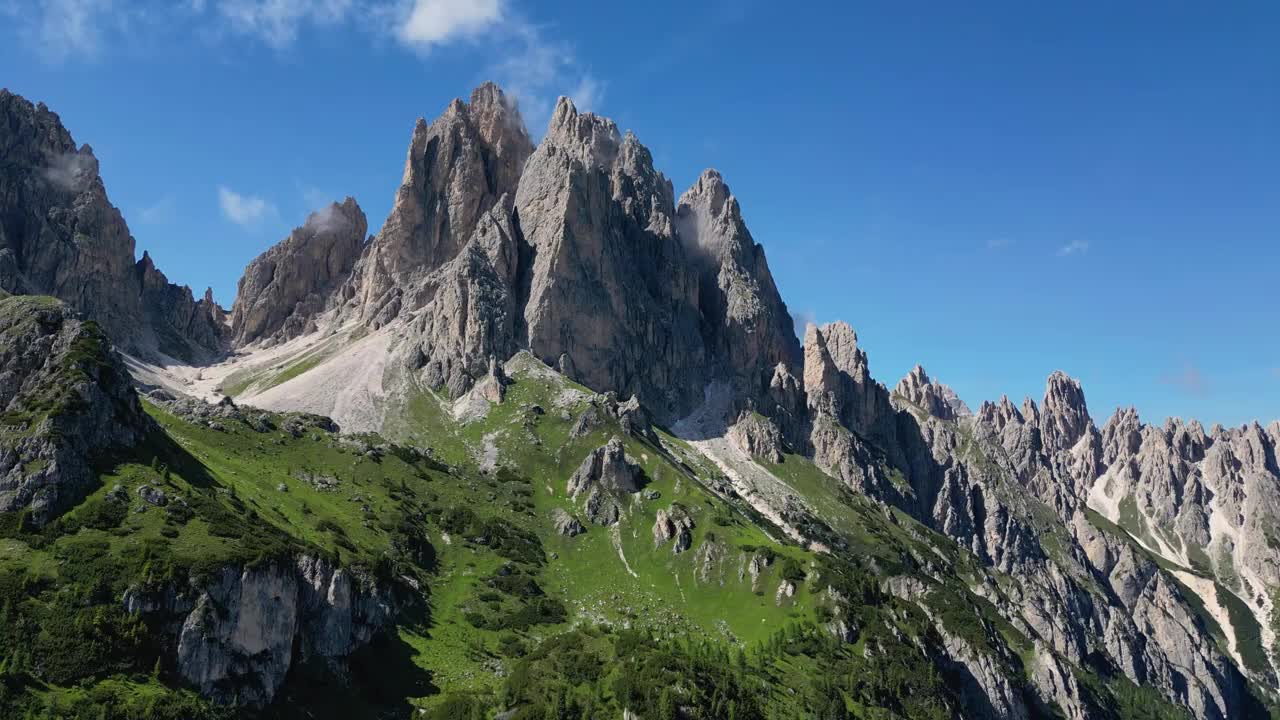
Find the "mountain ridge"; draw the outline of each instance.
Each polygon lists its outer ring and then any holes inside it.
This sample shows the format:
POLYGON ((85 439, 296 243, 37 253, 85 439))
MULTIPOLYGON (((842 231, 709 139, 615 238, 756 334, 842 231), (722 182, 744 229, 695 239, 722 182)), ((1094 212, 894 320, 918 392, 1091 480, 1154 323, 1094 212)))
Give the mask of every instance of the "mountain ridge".
MULTIPOLYGON (((564 551, 598 542, 594 563, 618 558, 618 582, 640 579, 655 551, 675 571, 701 580, 725 573, 727 550, 716 537, 726 507, 752 520, 749 526, 826 580, 856 568, 876 579, 866 596, 928 619, 918 642, 932 649, 961 716, 1015 718, 1114 716, 1130 685, 1203 719, 1258 713, 1277 693, 1280 542, 1271 531, 1280 517, 1280 423, 1205 431, 1197 422, 1144 426, 1134 411, 1119 411, 1098 428, 1079 382, 1059 370, 1048 376, 1043 400, 985 402, 974 412, 918 365, 891 389, 873 377, 868 356, 849 323, 808 324, 801 342, 760 247, 720 173, 706 170, 679 199, 638 138, 561 97, 542 143, 533 145, 513 103, 489 82, 414 128, 395 205, 380 231, 366 241, 367 220, 353 199, 333 204, 249 264, 230 315, 167 284, 144 252, 142 291, 106 312, 97 297, 56 283, 19 283, 44 261, 17 262, 12 289, 53 291, 127 343, 130 330, 169 331, 207 362, 151 362, 144 346, 126 347, 134 379, 152 390, 147 405, 176 432, 215 448, 219 433, 268 433, 273 412, 332 416, 343 429, 439 453, 460 483, 538 467, 547 490, 529 489, 553 527, 547 541, 564 551), (877 558, 869 546, 903 542, 897 558, 877 558)), ((51 207, 38 227, 61 238, 64 205, 105 213, 104 237, 122 258, 128 229, 106 199, 95 164, 74 171, 87 190, 41 193, 3 217, 28 217, 27 204, 51 207)), ((843 620, 855 608, 840 591, 809 588, 811 574, 798 570, 775 577, 774 609, 811 601, 825 635, 853 647, 869 629, 843 620)), ((244 696, 271 702, 292 658, 279 637, 268 666, 219 657, 215 675, 257 674, 270 680, 271 693, 244 696)), ((452 510, 439 518, 442 545, 494 534, 452 510)), ((35 150, 4 187, 34 188, 49 163, 35 150)), ((769 564, 751 545, 736 576, 755 593, 769 564)), ((66 147, 71 140, 54 117, 6 98, 66 147)), ((552 584, 554 563, 528 561, 510 574, 552 584)), ((563 622, 565 614, 531 590, 521 606, 563 622)), ((35 242, 6 229, 5 258, 20 258, 35 242)), ((474 608, 468 623, 483 631, 492 621, 474 608)), ((122 261, 104 264, 108 274, 134 272, 122 261)), ((79 268, 70 252, 53 264, 79 268)))

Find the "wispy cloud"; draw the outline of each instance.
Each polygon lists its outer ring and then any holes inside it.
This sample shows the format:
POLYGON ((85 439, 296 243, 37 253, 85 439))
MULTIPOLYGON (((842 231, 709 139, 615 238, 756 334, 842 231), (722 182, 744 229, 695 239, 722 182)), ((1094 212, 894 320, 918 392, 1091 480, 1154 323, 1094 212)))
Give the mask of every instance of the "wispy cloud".
POLYGON ((219 2, 207 3, 198 0, 191 4, 191 10, 199 15, 208 6, 236 32, 256 36, 272 47, 279 49, 293 45, 303 25, 311 24, 319 26, 334 25, 347 20, 354 7, 353 0, 223 0, 219 2))
POLYGON ((174 195, 166 195, 153 204, 139 209, 136 216, 141 223, 152 225, 170 222, 175 217, 176 201, 174 195))
POLYGON ((219 204, 223 214, 228 220, 245 227, 254 226, 266 218, 277 215, 274 205, 262 198, 257 196, 240 194, 224 186, 219 186, 218 191, 219 204))
POLYGON ((1057 249, 1056 256, 1063 257, 1084 254, 1088 252, 1090 245, 1089 241, 1075 240, 1057 249))
POLYGON ((811 324, 816 324, 816 315, 813 310, 807 309, 799 311, 792 311, 791 315, 794 331, 799 338, 803 339, 808 325, 811 324))
POLYGON ((87 183, 92 181, 96 169, 96 165, 91 157, 77 152, 71 152, 50 157, 46 166, 42 170, 43 177, 49 182, 66 191, 73 192, 79 192, 85 188, 87 183))
POLYGON ((1187 363, 1179 370, 1160 377, 1162 383, 1175 387, 1195 395, 1206 395, 1209 389, 1209 382, 1197 365, 1187 363))
POLYGON ((1013 241, 1011 239, 1003 237, 998 237, 996 238, 992 238, 986 241, 985 246, 988 251, 993 251, 1005 249, 1013 245, 1013 241))
POLYGON ((584 75, 570 95, 579 111, 592 112, 603 101, 605 89, 603 83, 588 75, 584 75))
MULTIPOLYGON (((518 103, 535 136, 544 129, 557 95, 570 95, 581 110, 598 110, 607 85, 583 66, 571 45, 556 38, 554 30, 534 22, 516 6, 516 0, 183 0, 165 4, 141 0, 0 0, 0 27, 7 23, 45 62, 60 62, 74 58, 92 58, 145 44, 141 41, 184 32, 215 42, 252 41, 282 52, 290 51, 307 32, 352 27, 372 44, 387 40, 418 55, 429 55, 450 44, 465 43, 479 48, 491 59, 484 75, 499 82, 518 103)), ((520 4, 529 9, 542 9, 529 0, 520 4)))
POLYGON ((338 199, 333 195, 317 187, 309 185, 300 185, 300 191, 304 202, 308 210, 313 211, 322 208, 327 207, 338 199))
POLYGON ((487 72, 490 77, 501 84, 520 104, 521 113, 535 136, 540 135, 549 120, 555 99, 560 95, 569 95, 581 111, 598 111, 604 96, 604 83, 583 68, 570 44, 551 39, 543 27, 513 12, 494 28, 489 41, 496 49, 496 59, 487 72))
POLYGON ((169 10, 162 5, 131 0, 0 0, 0 26, 7 25, 21 41, 28 46, 39 60, 49 64, 58 64, 75 59, 95 59, 104 53, 113 43, 142 26, 160 26, 158 16, 169 10))

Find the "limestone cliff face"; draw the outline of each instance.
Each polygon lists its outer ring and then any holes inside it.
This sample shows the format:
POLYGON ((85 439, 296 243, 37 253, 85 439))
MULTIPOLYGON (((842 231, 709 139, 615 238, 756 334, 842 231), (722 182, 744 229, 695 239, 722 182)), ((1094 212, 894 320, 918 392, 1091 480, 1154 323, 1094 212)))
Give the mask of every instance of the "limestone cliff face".
POLYGON ((56 114, 5 90, 0 90, 0 247, 0 288, 15 294, 44 294, 58 297, 89 318, 98 322, 123 350, 144 354, 159 352, 188 361, 207 360, 223 348, 223 327, 219 324, 221 311, 209 298, 196 302, 189 288, 172 285, 153 266, 148 257, 135 261, 135 243, 120 212, 109 202, 96 158, 88 145, 78 147, 56 114))
POLYGON ((676 226, 699 276, 699 305, 706 350, 716 367, 733 381, 739 395, 752 399, 765 395, 777 364, 798 369, 803 359, 791 317, 774 282, 762 247, 754 241, 743 219, 739 203, 717 171, 708 169, 680 198, 676 213, 676 226))
POLYGON ((496 206, 508 212, 525 162, 534 149, 515 106, 496 85, 488 83, 474 90, 469 103, 453 100, 443 115, 430 124, 420 119, 413 132, 401 184, 391 212, 381 230, 361 258, 350 286, 344 289, 344 295, 353 301, 359 316, 381 326, 403 313, 418 310, 431 300, 432 287, 422 281, 459 255, 483 220, 496 206))
POLYGON ((261 341, 286 341, 316 328, 315 320, 328 306, 336 289, 348 279, 363 247, 368 227, 365 215, 353 198, 348 197, 341 203, 335 203, 312 214, 284 240, 253 260, 247 267, 239 283, 237 297, 231 316, 232 339, 238 347, 261 341))
POLYGON ((871 435, 884 431, 884 421, 891 413, 888 391, 871 377, 866 353, 858 347, 857 335, 847 323, 839 321, 821 327, 811 324, 806 328, 804 347, 804 386, 809 405, 815 413, 828 415, 836 419, 847 429, 863 435, 871 435))
POLYGON ((155 349, 173 358, 194 363, 210 360, 225 346, 228 317, 226 311, 214 301, 211 288, 206 288, 203 298, 196 300, 188 287, 175 285, 154 265, 148 253, 144 253, 135 268, 139 284, 145 328, 150 329, 155 349))
POLYGON ((673 193, 670 182, 654 169, 649 151, 632 135, 621 136, 614 122, 588 113, 580 114, 568 98, 560 98, 544 140, 528 161, 514 202, 532 258, 523 322, 529 349, 552 364, 567 356, 576 380, 599 390, 613 390, 624 396, 635 394, 660 417, 670 418, 691 409, 700 399, 707 377, 707 353, 699 331, 697 277, 675 232, 673 193))
POLYGON ((170 586, 154 589, 131 588, 122 601, 127 612, 146 616, 173 635, 177 670, 197 691, 223 705, 256 707, 269 704, 283 685, 291 667, 302 661, 319 661, 341 675, 345 670, 347 657, 391 623, 396 606, 389 590, 364 577, 307 554, 293 560, 279 559, 251 567, 231 564, 215 570, 210 577, 186 586, 170 586))
POLYGON ((516 336, 518 314, 515 282, 519 259, 517 243, 518 233, 511 213, 504 208, 510 201, 504 196, 480 220, 470 240, 455 257, 430 276, 424 285, 431 297, 410 323, 412 342, 405 347, 408 364, 428 387, 443 387, 451 397, 458 397, 487 375, 491 361, 503 360, 514 354, 519 346, 516 336))
MULTIPOLYGON (((731 381, 742 406, 772 410, 777 400, 771 387, 778 365, 798 373, 802 358, 789 315, 773 281, 763 251, 746 228, 738 203, 717 172, 707 171, 676 206, 670 182, 654 168, 649 150, 606 118, 578 112, 569 99, 560 99, 542 144, 535 151, 515 106, 495 85, 484 84, 465 102, 455 99, 435 122, 418 121, 410 143, 402 183, 382 230, 351 260, 360 232, 317 233, 312 220, 248 266, 231 321, 236 346, 291 337, 354 318, 374 329, 397 325, 394 368, 407 368, 422 384, 456 398, 476 385, 494 359, 501 362, 523 348, 596 390, 636 398, 661 421, 673 421, 697 405, 709 380, 731 381)), ((789 430, 800 440, 799 420, 789 430)))
MULTIPOLYGON (((1256 423, 1228 429, 1216 426, 1208 432, 1196 421, 1169 420, 1162 426, 1144 425, 1132 409, 1117 411, 1101 430, 1100 472, 1087 490, 1089 505, 1142 540, 1149 548, 1189 569, 1218 579, 1223 588, 1245 602, 1259 619, 1273 617, 1276 605, 1275 587, 1280 583, 1280 548, 1275 541, 1280 513, 1280 468, 1277 464, 1277 450, 1280 446, 1280 422, 1265 428, 1256 423)), ((1267 622, 1260 622, 1263 645, 1269 647, 1276 642, 1273 628, 1267 622)), ((1275 664, 1255 671, 1275 681, 1275 664)))
POLYGON ((0 441, 0 512, 27 510, 35 524, 43 524, 84 498, 97 484, 91 462, 97 453, 114 448, 130 447, 140 442, 150 427, 123 363, 114 353, 104 333, 95 323, 85 322, 60 301, 45 297, 15 296, 0 300, 0 441))

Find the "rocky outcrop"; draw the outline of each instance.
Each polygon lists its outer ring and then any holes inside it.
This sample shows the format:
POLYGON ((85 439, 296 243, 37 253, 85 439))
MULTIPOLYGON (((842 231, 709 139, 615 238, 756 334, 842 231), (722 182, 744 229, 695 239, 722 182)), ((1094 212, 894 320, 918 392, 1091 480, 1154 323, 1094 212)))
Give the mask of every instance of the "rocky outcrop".
POLYGON ((326 309, 336 288, 348 279, 364 244, 367 228, 366 216, 353 198, 348 197, 341 204, 335 203, 310 214, 303 225, 294 229, 287 238, 254 259, 247 267, 239 282, 236 301, 231 314, 231 332, 234 343, 239 347, 262 341, 285 341, 315 329, 316 318, 326 309))
POLYGON ((196 301, 189 288, 172 285, 154 267, 147 256, 135 261, 135 242, 120 212, 109 202, 93 150, 87 145, 78 147, 56 114, 5 90, 0 90, 0 209, 0 289, 15 294, 36 294, 57 296, 85 316, 96 321, 123 350, 143 354, 162 353, 186 361, 205 360, 220 352, 224 344, 220 310, 209 297, 196 301))
POLYGON ((16 296, 0 300, 0 451, 0 512, 27 510, 34 524, 43 524, 85 497, 98 483, 92 464, 98 454, 113 448, 132 447, 141 441, 152 426, 132 388, 128 372, 99 325, 82 320, 62 302, 47 297, 16 296))
POLYGON ((706 353, 700 332, 697 277, 675 232, 673 192, 669 180, 654 169, 650 152, 631 134, 621 135, 613 122, 589 113, 580 113, 567 98, 559 99, 546 136, 527 163, 514 202, 531 258, 523 317, 524 334, 531 351, 552 366, 565 357, 575 380, 599 391, 612 390, 623 396, 635 395, 662 420, 680 416, 699 402, 705 381, 706 353))
POLYGON ((613 492, 626 493, 639 492, 643 472, 626 455, 621 439, 614 437, 608 443, 589 454, 570 478, 567 487, 567 492, 571 498, 576 498, 585 491, 598 486, 613 492))
POLYGON ((677 504, 673 504, 670 508, 663 510, 658 510, 653 529, 654 546, 659 547, 672 540, 672 552, 677 554, 688 550, 692 543, 692 531, 695 525, 693 519, 685 508, 677 504))
POLYGON ((916 365, 910 373, 901 380, 894 390, 892 396, 895 401, 904 402, 942 420, 955 420, 972 414, 967 406, 950 387, 936 382, 930 379, 922 366, 916 365))
POLYGON ((551 517, 553 526, 558 534, 567 537, 573 537, 586 532, 585 528, 579 520, 571 514, 560 508, 557 508, 552 511, 551 517))
POLYGON ((571 499, 576 499, 585 494, 584 511, 588 520, 599 525, 611 525, 619 519, 621 511, 618 501, 624 496, 638 492, 643 484, 643 471, 627 457, 621 440, 615 437, 606 444, 589 454, 569 479, 566 490, 571 499))
POLYGON ((753 412, 744 412, 737 422, 728 431, 729 440, 739 449, 751 457, 763 459, 776 464, 782 462, 784 446, 781 434, 776 424, 768 418, 753 412))
POLYGON ((204 696, 224 705, 260 707, 271 702, 283 684, 290 668, 303 661, 319 662, 340 675, 345 673, 347 657, 392 622, 395 606, 390 591, 369 579, 315 557, 304 555, 293 560, 277 559, 253 566, 227 565, 186 587, 170 585, 153 589, 132 588, 124 594, 125 611, 143 615, 176 636, 176 670, 204 696))
POLYGON ((774 368, 779 364, 798 366, 802 356, 791 317, 775 285, 762 247, 754 241, 743 219, 738 201, 717 171, 707 170, 680 198, 675 217, 676 228, 699 275, 699 307, 707 355, 734 385, 739 399, 756 400, 765 396, 774 368))
POLYGON ((199 363, 213 359, 224 346, 228 317, 226 311, 214 301, 211 288, 206 288, 202 299, 195 299, 189 287, 172 284, 154 264, 146 251, 135 267, 141 292, 144 326, 150 329, 155 349, 172 358, 186 362, 199 363))
POLYGON ((888 392, 871 377, 866 353, 857 346, 857 334, 846 322, 834 322, 821 327, 811 324, 806 328, 804 344, 804 387, 810 408, 817 414, 824 414, 834 418, 847 429, 864 436, 884 436, 885 424, 892 415, 888 392))

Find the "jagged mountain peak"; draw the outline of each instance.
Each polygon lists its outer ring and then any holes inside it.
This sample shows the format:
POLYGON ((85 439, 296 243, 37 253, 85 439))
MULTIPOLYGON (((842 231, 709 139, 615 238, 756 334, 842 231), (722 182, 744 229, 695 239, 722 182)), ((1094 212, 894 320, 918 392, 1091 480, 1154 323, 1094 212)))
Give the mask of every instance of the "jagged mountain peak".
POLYGON ((17 294, 45 294, 58 297, 86 316, 100 323, 123 351, 149 357, 167 356, 185 361, 205 361, 219 353, 224 346, 220 307, 195 300, 188 288, 169 283, 145 252, 142 260, 135 257, 136 244, 120 211, 111 204, 101 177, 99 163, 90 144, 78 146, 55 112, 5 90, 0 98, 0 202, 0 289, 17 294))
POLYGON ((1025 420, 1022 414, 1006 395, 1002 395, 999 402, 983 401, 976 415, 980 424, 988 425, 999 431, 1011 423, 1022 425, 1025 420))
POLYGON ((236 346, 242 346, 261 341, 283 341, 316 329, 316 318, 330 306, 332 296, 341 283, 347 281, 364 245, 367 228, 366 216, 354 198, 347 197, 340 203, 334 202, 309 214, 303 224, 291 231, 288 237, 250 262, 238 284, 237 298, 231 314, 231 333, 236 346))
POLYGON ((1045 442, 1056 448, 1068 448, 1075 444, 1086 431, 1092 428, 1092 421, 1089 415, 1083 389, 1079 381, 1059 370, 1053 372, 1048 378, 1041 412, 1042 418, 1040 423, 1045 442))
POLYGON ((561 96, 558 100, 540 147, 553 152, 564 152, 570 157, 588 167, 609 169, 614 165, 620 154, 624 154, 631 169, 646 168, 649 173, 653 172, 651 155, 630 130, 624 135, 612 119, 590 112, 579 112, 570 98, 561 96))
POLYGON ((893 392, 897 396, 934 416, 944 420, 951 420, 972 415, 970 409, 949 386, 937 382, 930 378, 923 367, 918 364, 898 383, 893 392))
POLYGON ((699 205, 706 208, 714 216, 721 216, 724 212, 726 204, 733 203, 727 214, 731 217, 739 216, 740 212, 729 188, 719 171, 713 168, 706 168, 698 178, 681 196, 679 200, 679 206, 690 206, 699 205))
POLYGON ((454 99, 440 117, 430 123, 419 119, 412 134, 401 183, 391 211, 375 239, 369 244, 343 293, 345 298, 353 301, 351 311, 375 326, 385 325, 403 313, 416 311, 430 299, 424 285, 432 274, 454 258, 471 237, 483 217, 505 196, 504 211, 508 211, 526 161, 534 149, 517 108, 495 84, 487 83, 473 91, 470 104, 454 99))
POLYGON ((836 369, 851 375, 869 377, 866 352, 858 347, 858 336, 853 327, 842 319, 819 326, 814 323, 807 323, 804 342, 806 353, 806 373, 810 364, 809 355, 812 349, 815 367, 824 363, 823 357, 836 369))

